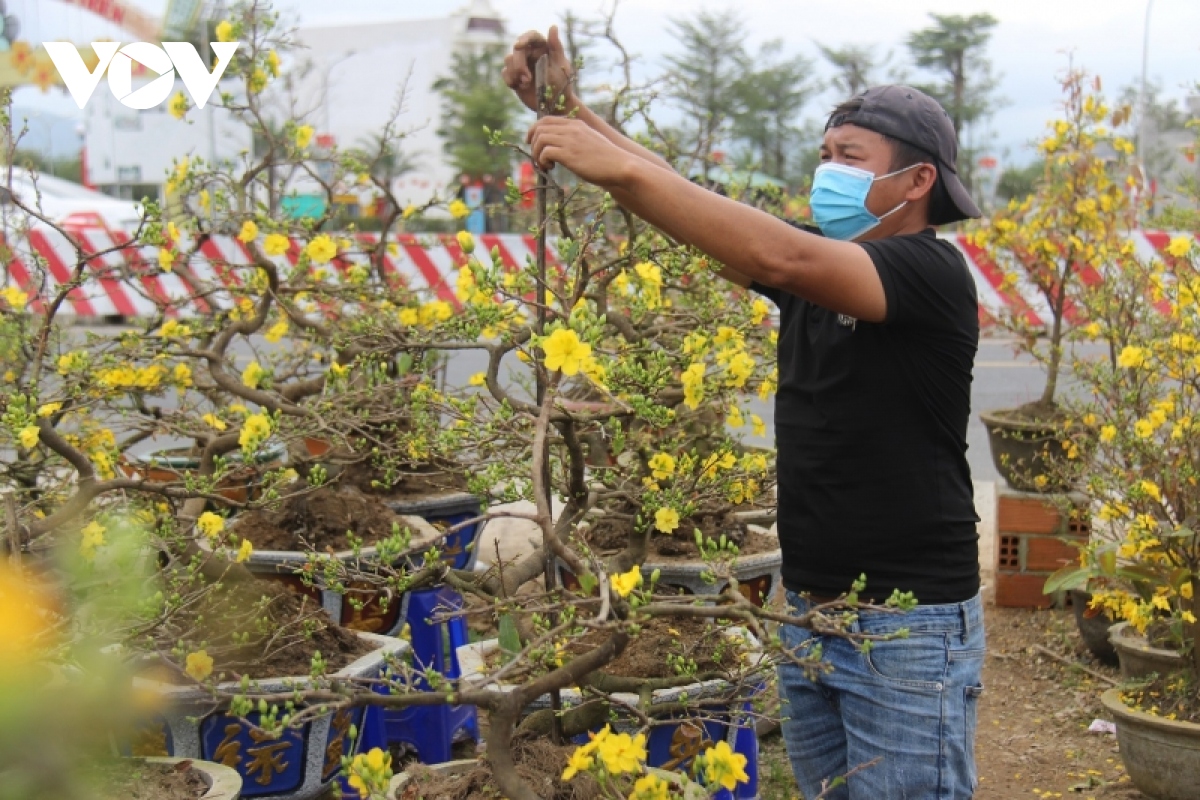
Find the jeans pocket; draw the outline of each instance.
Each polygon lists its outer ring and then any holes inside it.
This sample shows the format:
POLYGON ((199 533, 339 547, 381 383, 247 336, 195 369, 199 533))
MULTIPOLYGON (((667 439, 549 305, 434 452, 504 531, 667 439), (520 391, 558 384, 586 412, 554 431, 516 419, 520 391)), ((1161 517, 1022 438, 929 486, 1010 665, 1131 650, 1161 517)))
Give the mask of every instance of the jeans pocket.
POLYGON ((908 688, 940 692, 944 688, 949 662, 947 639, 946 634, 915 634, 905 638, 899 638, 872 642, 865 658, 868 668, 873 675, 886 681, 908 688))
POLYGON ((978 700, 984 690, 982 683, 965 687, 964 710, 964 746, 969 774, 970 786, 973 793, 978 787, 978 778, 975 759, 975 743, 977 723, 977 712, 978 700))

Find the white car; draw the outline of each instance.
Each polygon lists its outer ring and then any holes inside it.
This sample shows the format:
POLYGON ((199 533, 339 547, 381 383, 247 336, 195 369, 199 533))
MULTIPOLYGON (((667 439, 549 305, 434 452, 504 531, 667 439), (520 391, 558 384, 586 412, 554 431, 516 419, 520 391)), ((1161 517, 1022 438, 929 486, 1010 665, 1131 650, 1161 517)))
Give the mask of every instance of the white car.
POLYGON ((139 203, 117 199, 68 180, 44 174, 38 174, 35 187, 33 176, 26 170, 14 167, 12 171, 11 197, 7 181, 7 171, 0 166, 0 217, 8 228, 14 214, 25 215, 10 199, 14 196, 27 207, 37 208, 47 217, 56 222, 83 226, 100 225, 129 234, 136 230, 143 216, 143 209, 139 203))

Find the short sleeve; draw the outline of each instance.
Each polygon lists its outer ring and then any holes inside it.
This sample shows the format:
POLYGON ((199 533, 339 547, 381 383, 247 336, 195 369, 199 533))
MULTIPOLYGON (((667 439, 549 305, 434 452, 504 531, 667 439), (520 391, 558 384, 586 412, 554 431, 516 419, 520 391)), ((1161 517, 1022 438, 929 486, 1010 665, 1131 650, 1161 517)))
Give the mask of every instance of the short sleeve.
POLYGON ((880 277, 886 299, 887 309, 885 322, 889 324, 958 329, 978 323, 978 303, 974 281, 962 256, 952 244, 938 238, 930 232, 889 238, 861 243, 871 258, 880 277))

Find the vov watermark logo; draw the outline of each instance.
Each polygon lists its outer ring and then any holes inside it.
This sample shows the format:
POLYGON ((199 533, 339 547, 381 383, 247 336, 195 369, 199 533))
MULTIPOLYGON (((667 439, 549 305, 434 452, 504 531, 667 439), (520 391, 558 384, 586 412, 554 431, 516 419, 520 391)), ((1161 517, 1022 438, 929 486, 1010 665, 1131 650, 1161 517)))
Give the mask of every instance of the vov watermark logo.
POLYGON ((193 44, 186 42, 164 42, 159 46, 145 42, 136 42, 121 46, 119 42, 93 42, 92 47, 99 60, 94 70, 90 72, 76 46, 66 42, 44 42, 44 46, 68 90, 80 109, 84 108, 107 69, 109 88, 120 103, 132 109, 143 110, 159 105, 171 95, 177 70, 196 107, 203 109, 240 44, 236 42, 214 42, 210 45, 217 58, 216 67, 210 73, 193 44), (136 61, 160 76, 134 91, 132 87, 133 61, 136 61))

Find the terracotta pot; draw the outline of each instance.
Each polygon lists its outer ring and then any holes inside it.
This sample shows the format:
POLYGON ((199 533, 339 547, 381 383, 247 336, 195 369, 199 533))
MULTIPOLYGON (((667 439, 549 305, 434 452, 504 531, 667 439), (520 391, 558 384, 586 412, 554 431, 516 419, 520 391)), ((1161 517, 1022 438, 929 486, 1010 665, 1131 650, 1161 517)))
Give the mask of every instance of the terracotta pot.
POLYGON ((1134 786, 1142 793, 1157 800, 1196 800, 1200 791, 1200 724, 1169 720, 1130 708, 1120 699, 1120 688, 1112 688, 1102 694, 1102 703, 1114 717, 1121 757, 1134 786))
POLYGON ((1110 640, 1119 658, 1121 675, 1126 679, 1144 678, 1153 673, 1166 675, 1186 669, 1188 665, 1183 656, 1176 651, 1151 646, 1146 638, 1142 636, 1126 622, 1113 625, 1110 629, 1110 640))
POLYGON ((1058 427, 1042 422, 1021 421, 1010 417, 1004 409, 979 414, 988 432, 991 454, 996 470, 1011 488, 1021 491, 1040 492, 1052 492, 1065 491, 1068 487, 1048 479, 1051 465, 1061 451, 1058 427), (1040 476, 1048 478, 1040 486, 1035 479, 1040 476))
MULTIPOLYGON (((162 483, 183 483, 191 473, 199 469, 200 458, 192 454, 191 448, 169 448, 135 456, 129 456, 118 465, 127 476, 162 483)), ((235 469, 218 483, 216 493, 233 502, 243 503, 256 497, 260 472, 281 467, 286 450, 282 445, 276 444, 263 447, 254 460, 254 464, 235 469)), ((230 462, 240 463, 242 459, 239 451, 227 456, 230 462)))

